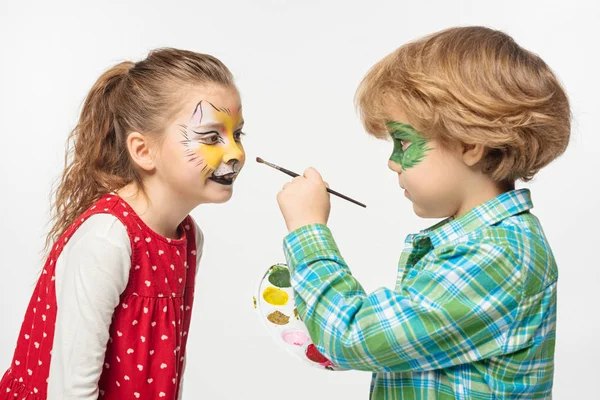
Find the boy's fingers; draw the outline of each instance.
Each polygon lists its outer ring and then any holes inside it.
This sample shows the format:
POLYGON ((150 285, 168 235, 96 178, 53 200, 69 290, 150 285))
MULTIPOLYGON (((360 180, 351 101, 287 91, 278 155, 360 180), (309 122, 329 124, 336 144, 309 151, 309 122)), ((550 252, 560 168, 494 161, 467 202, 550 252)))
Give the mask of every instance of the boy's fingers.
POLYGON ((307 168, 304 173, 304 177, 310 180, 319 182, 320 183, 323 181, 321 176, 319 172, 316 169, 312 168, 307 168))

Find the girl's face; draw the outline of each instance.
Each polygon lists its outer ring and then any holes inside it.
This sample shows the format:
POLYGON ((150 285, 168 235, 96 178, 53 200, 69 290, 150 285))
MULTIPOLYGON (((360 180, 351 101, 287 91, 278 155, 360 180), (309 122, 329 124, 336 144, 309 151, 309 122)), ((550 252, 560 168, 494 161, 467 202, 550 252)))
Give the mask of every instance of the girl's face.
POLYGON ((205 203, 222 203, 231 199, 234 183, 245 162, 245 153, 241 142, 243 134, 242 129, 244 124, 239 93, 235 88, 214 85, 192 89, 184 102, 181 110, 172 123, 167 127, 157 160, 155 172, 162 183, 168 185, 182 201, 198 204, 205 203))

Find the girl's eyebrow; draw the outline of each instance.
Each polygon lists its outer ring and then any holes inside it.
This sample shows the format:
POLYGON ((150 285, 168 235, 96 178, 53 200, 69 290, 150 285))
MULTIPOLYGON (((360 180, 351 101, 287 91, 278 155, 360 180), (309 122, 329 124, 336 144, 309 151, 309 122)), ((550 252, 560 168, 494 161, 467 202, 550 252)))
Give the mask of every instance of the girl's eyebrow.
MULTIPOLYGON (((224 130, 225 128, 225 124, 218 122, 211 122, 207 123, 202 123, 198 125, 191 128, 193 131, 197 131, 214 130, 220 132, 224 130)), ((241 129, 244 125, 245 121, 243 120, 238 123, 238 124, 235 129, 236 130, 237 130, 241 129)))
POLYGON ((215 130, 213 130, 202 132, 194 130, 192 130, 192 132, 198 135, 208 136, 209 135, 219 135, 219 132, 215 130))
POLYGON ((219 130, 224 127, 224 125, 220 123, 216 122, 212 123, 201 124, 195 127, 193 127, 193 130, 197 130, 199 129, 206 130, 204 129, 211 130, 219 130))

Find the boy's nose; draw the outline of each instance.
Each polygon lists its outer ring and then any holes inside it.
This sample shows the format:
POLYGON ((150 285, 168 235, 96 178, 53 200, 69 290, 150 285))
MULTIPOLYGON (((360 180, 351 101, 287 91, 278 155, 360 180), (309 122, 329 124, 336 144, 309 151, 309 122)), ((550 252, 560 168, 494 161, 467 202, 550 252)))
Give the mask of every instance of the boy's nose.
POLYGON ((388 167, 390 170, 399 174, 402 172, 402 169, 400 165, 390 160, 388 160, 388 167))

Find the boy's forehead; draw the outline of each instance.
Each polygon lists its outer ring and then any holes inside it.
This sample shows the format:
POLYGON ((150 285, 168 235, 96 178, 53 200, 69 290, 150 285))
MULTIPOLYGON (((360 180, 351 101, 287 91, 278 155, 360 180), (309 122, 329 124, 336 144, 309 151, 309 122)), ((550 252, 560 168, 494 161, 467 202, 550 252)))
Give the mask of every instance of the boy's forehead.
POLYGON ((407 125, 411 125, 409 118, 406 112, 401 107, 396 104, 389 103, 384 107, 385 115, 385 120, 390 121, 399 122, 407 125))

